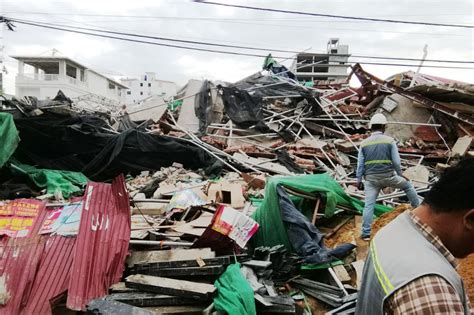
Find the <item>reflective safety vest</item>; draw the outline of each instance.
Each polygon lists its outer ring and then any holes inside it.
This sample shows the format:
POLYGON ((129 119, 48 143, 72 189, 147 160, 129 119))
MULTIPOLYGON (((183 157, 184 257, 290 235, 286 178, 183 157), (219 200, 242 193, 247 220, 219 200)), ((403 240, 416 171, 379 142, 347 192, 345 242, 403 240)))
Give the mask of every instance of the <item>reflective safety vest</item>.
POLYGON ((438 249, 424 237, 410 217, 409 213, 403 213, 376 234, 370 245, 369 254, 365 263, 362 279, 362 284, 358 296, 356 314, 383 314, 383 307, 386 300, 400 288, 418 278, 428 275, 434 275, 442 277, 453 287, 463 304, 465 314, 470 314, 467 298, 462 279, 454 268, 438 249))
POLYGON ((364 156, 365 161, 364 170, 365 175, 382 173, 386 173, 394 170, 392 163, 391 152, 392 146, 394 142, 394 139, 381 133, 377 133, 372 135, 366 139, 362 142, 360 147, 364 156))

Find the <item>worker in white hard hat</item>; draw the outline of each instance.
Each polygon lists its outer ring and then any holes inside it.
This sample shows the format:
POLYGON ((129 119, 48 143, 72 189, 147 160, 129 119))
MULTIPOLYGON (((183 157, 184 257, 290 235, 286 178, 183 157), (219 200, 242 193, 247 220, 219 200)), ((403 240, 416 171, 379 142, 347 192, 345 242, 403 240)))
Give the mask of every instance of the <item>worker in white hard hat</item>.
POLYGON ((363 213, 363 222, 361 234, 361 238, 366 241, 370 240, 371 226, 373 218, 374 208, 380 190, 386 187, 392 187, 404 190, 412 206, 417 207, 420 203, 419 199, 414 188, 409 179, 402 175, 399 154, 395 140, 391 137, 384 135, 387 119, 383 114, 377 113, 370 120, 371 135, 361 143, 358 158, 357 172, 356 172, 358 188, 365 191, 365 203, 363 213), (365 178, 365 182, 363 184, 363 178, 365 178))

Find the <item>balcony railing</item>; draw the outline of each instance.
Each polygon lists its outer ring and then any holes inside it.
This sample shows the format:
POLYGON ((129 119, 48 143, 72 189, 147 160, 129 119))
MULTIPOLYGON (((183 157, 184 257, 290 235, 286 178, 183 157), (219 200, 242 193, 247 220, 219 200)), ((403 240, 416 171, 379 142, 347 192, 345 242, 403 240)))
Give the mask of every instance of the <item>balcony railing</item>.
POLYGON ((75 85, 83 85, 86 83, 85 82, 69 76, 65 75, 61 76, 58 74, 43 74, 23 73, 25 74, 20 74, 18 75, 18 79, 22 80, 41 81, 65 81, 65 83, 67 83, 75 85))

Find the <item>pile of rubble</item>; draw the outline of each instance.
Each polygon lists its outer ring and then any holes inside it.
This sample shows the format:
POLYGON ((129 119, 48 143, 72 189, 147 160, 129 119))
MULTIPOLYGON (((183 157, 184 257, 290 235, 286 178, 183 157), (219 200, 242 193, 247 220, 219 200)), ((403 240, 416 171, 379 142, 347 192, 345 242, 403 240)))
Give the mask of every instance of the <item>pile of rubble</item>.
MULTIPOLYGON (((427 191, 442 170, 455 160, 472 154, 474 93, 472 85, 412 72, 398 74, 384 81, 366 72, 358 65, 353 66, 352 73, 362 84, 357 88, 349 86, 349 81, 299 83, 289 71, 272 61, 261 71, 235 83, 190 80, 171 102, 142 104, 138 107, 93 113, 59 93, 56 99, 46 102, 31 99, 3 101, 0 111, 0 141, 5 144, 0 150, 0 241, 0 282, 2 286, 0 308, 13 311, 49 313, 62 307, 102 314, 120 313, 161 314, 237 314, 352 313, 355 308, 361 271, 367 252, 367 244, 358 239, 364 195, 356 186, 355 172, 359 145, 369 135, 368 120, 376 112, 384 113, 389 121, 386 133, 398 141, 405 176, 412 180, 420 197, 427 191), (25 276, 16 276, 19 267, 25 276)), ((380 194, 374 214, 381 216, 406 202, 403 192, 391 189, 380 194)))

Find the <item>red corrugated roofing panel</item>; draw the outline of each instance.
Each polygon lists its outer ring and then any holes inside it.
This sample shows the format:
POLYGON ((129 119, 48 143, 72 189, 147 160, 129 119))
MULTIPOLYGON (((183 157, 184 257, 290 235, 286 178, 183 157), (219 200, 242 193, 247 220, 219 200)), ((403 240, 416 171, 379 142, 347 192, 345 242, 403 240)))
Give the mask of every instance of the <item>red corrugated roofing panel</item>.
POLYGON ((73 260, 73 256, 76 238, 74 237, 52 236, 44 236, 45 241, 45 245, 40 265, 36 273, 35 280, 28 302, 22 309, 22 314, 51 314, 51 308, 50 301, 66 293, 69 281, 70 270, 73 260))
POLYGON ((89 183, 86 189, 84 197, 84 208, 82 212, 81 221, 75 249, 75 257, 72 268, 68 291, 67 307, 74 310, 84 310, 87 302, 95 298, 106 295, 109 287, 114 283, 119 281, 122 274, 127 253, 130 234, 130 211, 128 195, 123 176, 119 176, 113 181, 112 185, 100 183, 89 183))
POLYGON ((34 280, 36 271, 41 258, 42 250, 43 252, 44 243, 38 233, 46 216, 45 205, 43 202, 38 215, 35 219, 32 227, 27 237, 15 238, 4 236, 1 245, 1 255, 0 264, 1 276, 4 280, 7 299, 7 303, 0 308, 0 314, 19 314, 21 306, 27 302, 34 280))
POLYGON ((51 301, 68 292, 68 307, 79 310, 84 308, 87 302, 94 298, 106 295, 109 286, 120 280, 124 267, 124 261, 127 254, 130 231, 130 213, 128 195, 122 175, 114 180, 112 184, 90 183, 86 189, 84 206, 88 209, 82 212, 79 234, 75 237, 65 237, 57 235, 38 235, 47 213, 44 203, 28 236, 24 238, 16 238, 4 237, 0 239, 0 277, 4 278, 8 297, 4 306, 0 306, 0 314, 51 314, 51 301))

